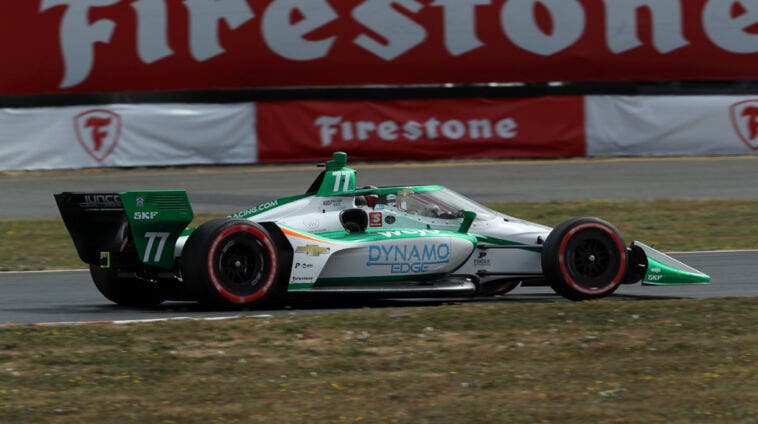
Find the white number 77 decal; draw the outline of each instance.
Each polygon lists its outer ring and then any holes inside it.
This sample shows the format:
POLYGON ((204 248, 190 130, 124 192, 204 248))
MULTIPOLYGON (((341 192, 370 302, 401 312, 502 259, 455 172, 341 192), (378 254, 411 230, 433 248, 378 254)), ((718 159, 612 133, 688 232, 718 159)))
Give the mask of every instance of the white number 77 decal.
POLYGON ((335 178, 335 182, 333 192, 338 192, 340 187, 340 183, 344 180, 342 191, 346 191, 349 189, 350 177, 350 171, 336 171, 331 173, 335 178))
POLYGON ((150 256, 155 240, 159 239, 158 245, 155 251, 154 262, 159 262, 167 240, 171 234, 167 232, 146 232, 144 237, 148 239, 148 243, 146 247, 143 262, 150 262, 150 256))

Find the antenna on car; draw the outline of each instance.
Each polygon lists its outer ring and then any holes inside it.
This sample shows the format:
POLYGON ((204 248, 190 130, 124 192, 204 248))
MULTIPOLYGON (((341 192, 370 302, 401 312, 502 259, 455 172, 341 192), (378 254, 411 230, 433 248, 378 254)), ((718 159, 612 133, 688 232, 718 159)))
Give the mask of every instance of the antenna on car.
POLYGON ((333 155, 333 159, 329 161, 317 163, 317 167, 322 168, 330 168, 339 169, 346 166, 347 160, 347 154, 344 152, 335 152, 333 155))

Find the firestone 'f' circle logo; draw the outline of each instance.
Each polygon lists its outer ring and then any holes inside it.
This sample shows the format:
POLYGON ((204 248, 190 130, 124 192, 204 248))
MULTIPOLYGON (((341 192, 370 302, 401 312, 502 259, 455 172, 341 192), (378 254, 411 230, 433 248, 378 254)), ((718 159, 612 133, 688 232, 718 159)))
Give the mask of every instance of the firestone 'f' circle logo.
POLYGON ((78 141, 84 148, 89 155, 97 161, 101 162, 107 158, 117 146, 120 136, 122 125, 121 117, 117 114, 111 111, 103 109, 95 109, 79 113, 74 119, 74 126, 78 141))
POLYGON ((731 106, 731 120, 736 131, 744 143, 754 150, 758 150, 758 99, 753 99, 736 103, 731 106))

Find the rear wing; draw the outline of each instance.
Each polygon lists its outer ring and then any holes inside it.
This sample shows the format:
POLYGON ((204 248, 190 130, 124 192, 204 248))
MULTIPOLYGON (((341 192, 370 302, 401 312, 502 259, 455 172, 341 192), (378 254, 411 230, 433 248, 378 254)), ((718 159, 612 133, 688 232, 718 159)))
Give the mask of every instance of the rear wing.
POLYGON ((130 191, 119 193, 83 193, 65 192, 54 195, 63 220, 73 240, 79 256, 83 262, 104 268, 128 268, 136 266, 140 263, 170 270, 174 267, 174 247, 178 238, 194 217, 186 191, 130 191))

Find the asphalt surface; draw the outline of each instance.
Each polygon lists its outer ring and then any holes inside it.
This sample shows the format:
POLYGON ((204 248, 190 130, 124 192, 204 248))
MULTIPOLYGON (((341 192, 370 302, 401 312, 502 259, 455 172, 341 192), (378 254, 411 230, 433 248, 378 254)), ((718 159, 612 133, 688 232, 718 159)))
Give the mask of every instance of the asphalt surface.
MULTIPOLYGON (((479 201, 555 201, 581 199, 758 199, 758 185, 754 182, 758 171, 758 156, 693 159, 637 159, 522 161, 489 161, 393 164, 351 164, 358 172, 358 185, 442 184, 479 201)), ((314 165, 296 166, 248 166, 57 171, 0 174, 0 219, 37 218, 58 218, 58 213, 51 194, 64 191, 123 191, 135 189, 187 189, 195 212, 208 213, 228 213, 283 196, 304 193, 319 171, 314 165)))
MULTIPOLYGON (((56 272, 0 273, 0 324, 19 323, 51 323, 190 318, 217 318, 241 316, 269 316, 329 312, 370 307, 406 307, 435 305, 452 299, 440 300, 376 300, 292 299, 286 308, 271 310, 213 310, 188 302, 169 302, 154 308, 132 308, 120 307, 110 303, 98 293, 90 279, 88 271, 62 271, 56 272)), ((639 285, 622 286, 610 299, 622 301, 669 298, 703 298, 745 296, 758 296, 758 251, 739 251, 735 252, 711 252, 676 254, 672 255, 712 276, 712 284, 704 285, 644 287, 639 285)), ((500 298, 453 299, 462 302, 495 302, 499 303, 565 301, 546 287, 521 287, 500 298)))
MULTIPOLYGON (((480 201, 554 201, 580 199, 758 199, 758 185, 754 182, 758 171, 758 157, 723 157, 695 159, 627 159, 543 161, 486 161, 413 164, 352 164, 358 171, 358 185, 442 184, 480 201)), ((59 218, 52 194, 63 191, 121 191, 135 189, 187 189, 195 212, 227 213, 285 195, 303 193, 318 172, 314 166, 235 166, 231 167, 205 167, 0 173, 0 219, 59 218)), ((169 303, 150 309, 121 308, 111 304, 97 292, 85 270, 30 273, 0 273, 0 323, 31 323, 163 319, 181 317, 221 317, 310 313, 367 307, 434 305, 440 302, 431 300, 373 301, 362 302, 294 300, 289 308, 271 311, 209 310, 192 303, 169 303)), ((758 296, 758 251, 689 253, 674 256, 712 276, 711 285, 660 287, 622 286, 612 299, 699 298, 730 296, 758 296)), ((564 301, 548 288, 522 287, 501 298, 472 300, 491 302, 519 302, 564 301)))

